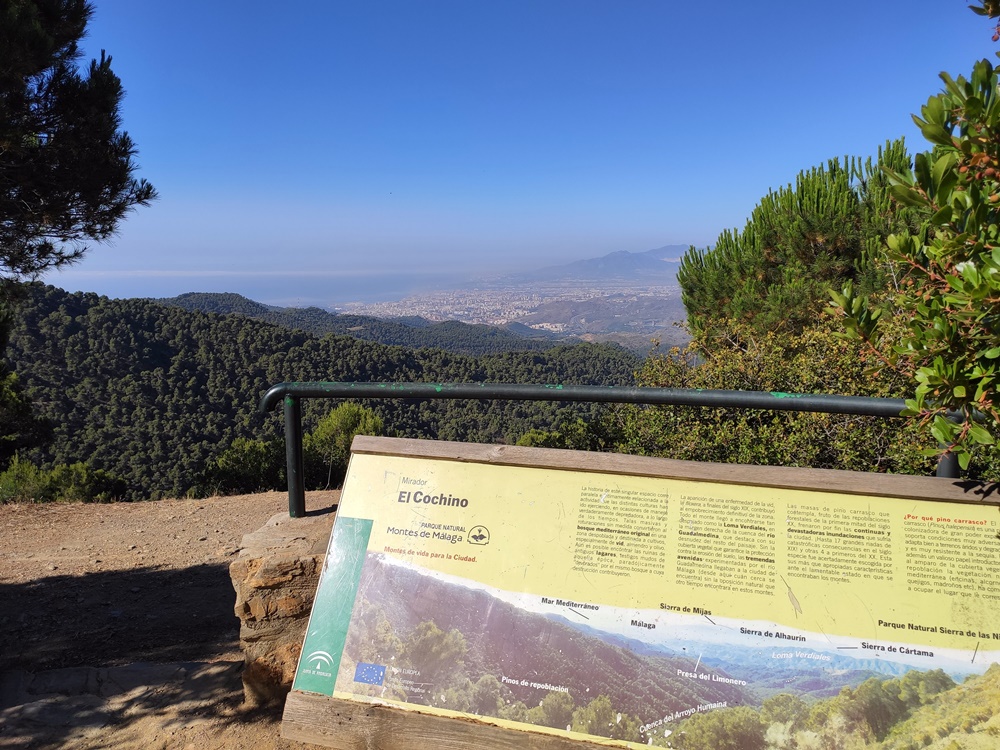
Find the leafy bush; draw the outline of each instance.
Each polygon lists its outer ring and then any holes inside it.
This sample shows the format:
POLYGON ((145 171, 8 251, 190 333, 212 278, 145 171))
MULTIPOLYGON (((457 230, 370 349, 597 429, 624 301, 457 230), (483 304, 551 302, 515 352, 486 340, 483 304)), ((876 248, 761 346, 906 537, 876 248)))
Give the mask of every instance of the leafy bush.
POLYGON ((341 485, 346 474, 352 440, 357 435, 381 436, 384 431, 383 420, 370 409, 354 402, 346 402, 335 407, 320 421, 312 432, 304 436, 303 448, 306 465, 305 473, 307 484, 317 488, 327 488, 341 485))
MULTIPOLYGON (((312 490, 341 485, 345 476, 353 438, 358 434, 381 435, 384 429, 382 419, 367 407, 348 401, 337 406, 318 422, 317 426, 303 437, 304 480, 306 489, 312 490)), ((209 463, 200 490, 206 494, 241 494, 281 489, 286 486, 286 458, 284 441, 279 437, 267 441, 236 438, 230 447, 209 463)))
MULTIPOLYGON (((618 448, 624 452, 692 460, 926 474, 933 472, 933 463, 919 452, 927 443, 917 427, 905 421, 846 415, 687 407, 632 407, 617 412, 618 448)), ((829 320, 822 320, 797 335, 773 331, 762 333, 743 323, 727 322, 725 333, 702 337, 684 349, 651 356, 636 376, 642 386, 864 395, 876 397, 899 397, 906 380, 889 369, 872 374, 873 359, 861 344, 838 337, 829 320)))
POLYGON ((284 442, 279 438, 263 441, 240 437, 235 439, 231 445, 210 463, 206 470, 204 486, 205 494, 245 494, 280 489, 286 483, 286 467, 284 442))
MULTIPOLYGON (((917 230, 899 232, 888 237, 888 258, 903 274, 893 296, 870 298, 849 285, 834 295, 849 334, 863 341, 912 380, 915 389, 907 406, 940 442, 955 452, 963 469, 970 465, 974 448, 993 445, 1000 434, 1000 324, 1000 96, 997 71, 987 59, 976 63, 969 79, 940 74, 946 88, 928 100, 914 120, 933 149, 916 156, 913 169, 885 169, 897 203, 920 213, 923 222, 917 230), (902 337, 882 322, 895 318, 904 321, 902 337), (962 420, 948 419, 948 411, 961 412, 962 420)), ((972 9, 994 18, 1000 17, 1000 6, 991 2, 972 9)))
POLYGON ((127 488, 124 480, 105 471, 92 468, 83 463, 57 465, 52 470, 44 470, 15 455, 7 469, 0 474, 0 503, 22 502, 109 502, 125 498, 127 488))

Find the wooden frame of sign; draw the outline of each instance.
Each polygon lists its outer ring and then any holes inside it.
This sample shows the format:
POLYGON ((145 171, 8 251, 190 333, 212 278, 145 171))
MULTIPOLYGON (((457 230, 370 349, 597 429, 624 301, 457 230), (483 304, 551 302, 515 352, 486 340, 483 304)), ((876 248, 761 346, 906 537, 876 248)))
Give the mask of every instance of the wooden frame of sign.
POLYGON ((667 746, 693 716, 754 704, 754 670, 820 675, 836 690, 834 675, 885 674, 940 669, 956 677, 980 675, 1000 657, 1000 501, 991 485, 957 480, 810 469, 713 464, 611 454, 358 436, 352 447, 352 458, 292 692, 286 701, 281 736, 333 748, 577 748, 667 746))

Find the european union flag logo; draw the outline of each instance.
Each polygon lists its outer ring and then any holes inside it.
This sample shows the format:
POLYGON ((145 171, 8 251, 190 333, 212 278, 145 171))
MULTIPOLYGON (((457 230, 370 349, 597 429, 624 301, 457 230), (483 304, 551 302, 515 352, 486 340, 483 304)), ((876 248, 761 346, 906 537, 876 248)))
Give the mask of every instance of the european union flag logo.
POLYGON ((383 685, 386 668, 385 666, 362 662, 357 664, 354 677, 354 682, 376 685, 383 685))

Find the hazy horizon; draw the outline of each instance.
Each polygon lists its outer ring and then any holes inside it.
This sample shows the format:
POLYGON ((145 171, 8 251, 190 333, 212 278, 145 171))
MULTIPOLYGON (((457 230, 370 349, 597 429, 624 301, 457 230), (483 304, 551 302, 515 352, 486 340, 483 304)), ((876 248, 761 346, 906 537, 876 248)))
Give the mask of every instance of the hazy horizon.
POLYGON ((710 4, 544 0, 324 3, 313 0, 285 10, 254 0, 238 6, 95 0, 81 64, 107 50, 125 89, 122 123, 138 147, 139 174, 158 188, 159 201, 128 216, 112 244, 93 246, 81 264, 43 279, 58 286, 116 296, 173 296, 190 290, 233 291, 268 300, 321 299, 327 283, 335 298, 351 292, 349 274, 466 275, 517 268, 535 268, 627 250, 635 253, 670 244, 712 245, 722 230, 743 227, 754 206, 769 190, 793 182, 798 172, 843 155, 871 156, 888 139, 906 136, 911 152, 927 148, 909 116, 942 88, 937 73, 968 74, 976 60, 994 53, 989 24, 956 0, 952 7, 935 0, 846 1, 832 7, 783 0, 756 6, 730 0, 710 4))
MULTIPOLYGON (((477 282, 492 282, 510 275, 528 273, 566 264, 559 263, 535 264, 526 261, 522 266, 499 269, 492 267, 464 270, 434 270, 402 272, 391 270, 323 271, 287 270, 235 272, 215 271, 172 272, 164 271, 81 272, 71 275, 61 270, 49 275, 43 281, 70 291, 92 292, 111 297, 167 298, 193 292, 212 293, 235 293, 264 304, 286 307, 307 307, 336 308, 354 302, 377 302, 398 300, 416 294, 454 289, 467 289, 477 282), (78 284, 90 281, 88 288, 71 288, 59 281, 67 276, 78 284)), ((568 258, 568 263, 593 258, 568 258)), ((664 246, 682 249, 686 245, 664 246)))

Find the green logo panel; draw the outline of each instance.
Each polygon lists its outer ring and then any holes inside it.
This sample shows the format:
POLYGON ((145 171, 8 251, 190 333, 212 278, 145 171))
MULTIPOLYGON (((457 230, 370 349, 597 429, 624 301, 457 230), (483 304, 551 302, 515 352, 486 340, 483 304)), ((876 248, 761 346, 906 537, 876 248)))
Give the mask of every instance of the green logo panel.
POLYGON ((293 686, 294 690, 332 695, 345 643, 373 524, 372 520, 338 516, 334 525, 330 546, 315 598, 304 644, 293 686))

